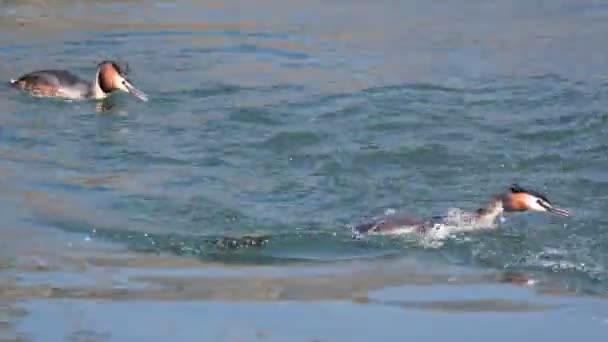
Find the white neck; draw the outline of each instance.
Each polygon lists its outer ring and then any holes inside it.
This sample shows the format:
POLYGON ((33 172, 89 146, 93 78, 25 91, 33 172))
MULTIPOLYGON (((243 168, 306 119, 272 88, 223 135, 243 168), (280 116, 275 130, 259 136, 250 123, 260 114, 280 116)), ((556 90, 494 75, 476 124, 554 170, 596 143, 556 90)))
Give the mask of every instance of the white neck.
POLYGON ((91 94, 93 99, 103 99, 107 97, 107 94, 100 88, 99 81, 99 75, 100 69, 98 68, 95 75, 95 78, 91 85, 91 94))

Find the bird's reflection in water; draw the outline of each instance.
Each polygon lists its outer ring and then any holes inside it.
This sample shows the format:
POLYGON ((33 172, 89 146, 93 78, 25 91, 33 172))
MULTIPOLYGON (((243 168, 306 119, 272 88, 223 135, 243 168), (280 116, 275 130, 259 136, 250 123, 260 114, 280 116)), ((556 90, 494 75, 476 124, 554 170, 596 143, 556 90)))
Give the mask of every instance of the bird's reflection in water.
POLYGON ((99 113, 104 113, 112 110, 115 106, 115 102, 110 99, 103 99, 105 100, 95 102, 95 111, 99 113))

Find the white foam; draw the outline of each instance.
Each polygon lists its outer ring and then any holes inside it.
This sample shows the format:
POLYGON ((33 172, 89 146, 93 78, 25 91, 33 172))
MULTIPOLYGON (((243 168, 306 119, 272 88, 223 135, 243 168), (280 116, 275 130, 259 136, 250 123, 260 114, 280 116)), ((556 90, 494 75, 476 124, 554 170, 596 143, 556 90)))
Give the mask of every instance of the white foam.
POLYGON ((393 215, 397 213, 397 211, 396 210, 392 208, 388 208, 387 210, 386 208, 384 215, 393 215))

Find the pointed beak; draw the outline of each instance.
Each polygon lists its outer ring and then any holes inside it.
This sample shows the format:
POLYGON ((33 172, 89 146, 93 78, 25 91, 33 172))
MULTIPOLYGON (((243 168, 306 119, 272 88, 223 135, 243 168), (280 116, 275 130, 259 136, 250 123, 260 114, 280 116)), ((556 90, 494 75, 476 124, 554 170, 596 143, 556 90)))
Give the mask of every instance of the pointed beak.
POLYGON ((129 94, 133 95, 134 97, 138 98, 143 101, 146 102, 148 101, 148 96, 142 91, 138 89, 129 81, 125 79, 123 84, 124 84, 129 94))
POLYGON ((571 216, 571 212, 569 210, 561 208, 553 207, 553 206, 549 208, 548 207, 548 211, 555 214, 562 216, 567 217, 571 216))
POLYGON ((562 216, 566 217, 571 216, 571 212, 569 210, 553 206, 554 205, 547 204, 543 204, 543 206, 548 212, 556 214, 562 216))

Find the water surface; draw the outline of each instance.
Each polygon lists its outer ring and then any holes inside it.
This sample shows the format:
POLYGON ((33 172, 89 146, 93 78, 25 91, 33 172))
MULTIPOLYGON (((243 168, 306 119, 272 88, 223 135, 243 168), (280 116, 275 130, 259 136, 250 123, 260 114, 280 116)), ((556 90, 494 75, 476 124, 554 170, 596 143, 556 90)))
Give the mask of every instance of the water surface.
MULTIPOLYGON (((292 267, 329 267, 330 273, 345 267, 340 262, 413 262, 423 271, 395 280, 390 276, 398 270, 378 274, 378 288, 411 282, 435 267, 459 267, 445 279, 474 271, 492 275, 480 282, 515 274, 525 284, 551 288, 554 293, 584 294, 602 298, 608 290, 608 235, 603 211, 608 199, 606 143, 608 90, 605 72, 608 8, 604 3, 576 1, 528 2, 462 1, 446 4, 417 1, 333 1, 291 2, 269 0, 252 2, 66 1, 3 1, 0 10, 0 78, 6 80, 37 68, 68 68, 83 76, 92 75, 97 61, 113 57, 129 64, 130 78, 152 98, 147 104, 120 94, 111 98, 104 112, 91 103, 70 103, 30 98, 0 86, 0 200, 6 228, 0 230, 6 246, 2 262, 22 292, 10 298, 81 298, 89 277, 70 262, 70 248, 63 238, 45 236, 59 233, 103 251, 78 267, 106 267, 113 248, 123 248, 143 259, 155 255, 222 265, 245 264, 251 267, 279 267, 273 271, 290 279, 292 267), (514 182, 543 191, 552 201, 575 212, 571 218, 527 214, 509 215, 501 231, 454 236, 440 244, 427 245, 409 237, 353 239, 347 225, 392 208, 404 208, 423 217, 453 207, 473 210, 514 182), (39 279, 26 271, 41 263, 75 275, 39 279), (17 230, 59 241, 32 251, 17 230), (32 255, 47 257, 22 264, 14 260, 31 260, 32 255), (51 284, 64 292, 43 292, 51 284)), ((294 283, 287 286, 298 301, 326 287, 301 290, 294 283)), ((183 298, 214 299, 213 291, 200 289, 183 298)), ((161 279, 180 262, 159 263, 161 279)), ((122 294, 102 291, 88 297, 113 298, 122 294)), ((329 283, 338 288, 355 281, 341 278, 329 283)), ((160 293, 146 293, 124 298, 159 298, 160 293)), ((349 292, 328 296, 337 300, 353 297, 349 292)), ((117 268, 143 267, 146 261, 127 266, 121 262, 117 268)), ((54 310, 41 304, 40 311, 49 314, 54 310)), ((245 288, 242 293, 256 293, 256 288, 245 288)))

